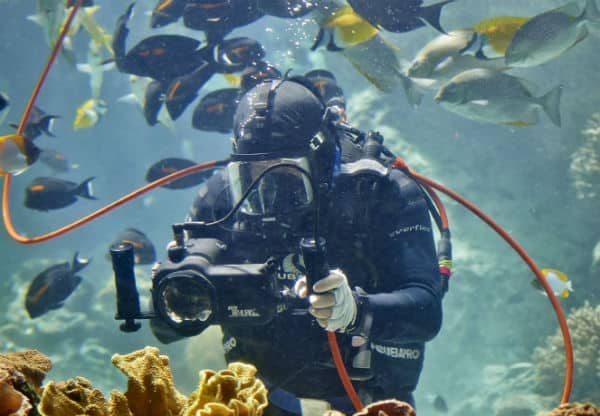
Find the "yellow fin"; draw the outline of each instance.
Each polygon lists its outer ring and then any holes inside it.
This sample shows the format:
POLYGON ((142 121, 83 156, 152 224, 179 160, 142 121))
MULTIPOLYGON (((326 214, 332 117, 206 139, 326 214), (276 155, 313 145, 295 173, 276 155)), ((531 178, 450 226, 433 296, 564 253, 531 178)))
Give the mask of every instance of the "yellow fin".
POLYGON ((569 280, 566 274, 563 272, 559 270, 555 269, 542 269, 542 274, 546 277, 551 273, 556 275, 556 276, 559 280, 563 282, 567 282, 569 280))
POLYGON ((498 16, 486 19, 479 22, 471 28, 480 34, 484 35, 487 41, 493 50, 504 55, 515 33, 523 24, 529 20, 529 17, 506 16, 498 16))
POLYGON ((334 28, 338 30, 342 41, 349 44, 358 44, 363 43, 369 40, 378 33, 378 29, 376 28, 360 16, 349 6, 344 6, 333 13, 331 17, 324 22, 323 27, 334 28))
POLYGON ((229 73, 224 73, 226 74, 223 74, 224 79, 231 85, 234 86, 239 86, 241 83, 241 77, 238 75, 233 74, 229 73))
POLYGON ((503 124, 508 125, 510 125, 509 126, 522 128, 523 127, 528 127, 532 125, 532 123, 524 121, 516 121, 512 122, 508 122, 503 124))

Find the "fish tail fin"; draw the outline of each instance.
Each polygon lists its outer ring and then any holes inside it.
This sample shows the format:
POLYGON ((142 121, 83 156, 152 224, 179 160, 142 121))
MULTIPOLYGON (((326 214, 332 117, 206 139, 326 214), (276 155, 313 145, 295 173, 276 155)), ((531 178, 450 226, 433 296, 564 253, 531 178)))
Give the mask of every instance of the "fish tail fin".
POLYGON ((72 267, 73 273, 76 273, 84 268, 88 265, 91 260, 92 259, 79 257, 79 252, 75 252, 72 262, 72 267))
POLYGON ((572 281, 570 281, 570 280, 566 282, 566 289, 569 291, 567 292, 572 292, 574 291, 572 281))
POLYGON ((452 2, 455 0, 447 0, 439 3, 428 6, 422 8, 423 12, 419 17, 428 24, 443 34, 447 34, 447 32, 442 28, 440 23, 441 13, 442 8, 447 4, 452 2))
POLYGON ((418 82, 399 71, 396 73, 399 78, 406 97, 410 105, 414 108, 418 106, 421 102, 424 94, 424 90, 427 84, 435 83, 435 80, 423 79, 419 79, 418 82))
POLYGON ((75 189, 75 194, 82 197, 89 199, 98 199, 94 196, 93 191, 92 181, 95 177, 91 177, 86 179, 75 189))
POLYGON ((61 117, 58 115, 46 115, 40 120, 39 125, 42 131, 47 135, 51 137, 55 137, 55 136, 52 131, 53 123, 54 119, 59 118, 61 117))
POLYGON ((322 43, 325 35, 325 29, 321 27, 320 27, 317 34, 315 39, 311 47, 310 48, 311 51, 315 51, 322 43))
POLYGON ((556 126, 561 127, 560 101, 562 93, 563 85, 558 85, 543 96, 539 99, 543 109, 550 119, 556 126))

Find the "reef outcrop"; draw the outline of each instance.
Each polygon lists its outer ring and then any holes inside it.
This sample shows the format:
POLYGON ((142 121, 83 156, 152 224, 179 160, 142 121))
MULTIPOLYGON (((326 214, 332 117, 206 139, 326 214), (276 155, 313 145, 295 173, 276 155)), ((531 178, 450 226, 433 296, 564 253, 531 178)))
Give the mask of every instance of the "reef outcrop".
POLYGON ((590 403, 567 403, 561 405, 555 409, 550 412, 546 413, 541 413, 536 416, 600 416, 600 411, 597 407, 590 403))
POLYGON ((34 350, 27 350, 27 351, 4 354, 0 354, 0 416, 5 416, 38 415, 36 408, 39 401, 43 379, 52 366, 51 361, 44 355, 38 351, 34 350))
MULTIPOLYGON (((199 372, 199 386, 187 397, 176 389, 167 356, 159 354, 159 348, 147 347, 126 355, 115 354, 112 359, 113 364, 127 376, 127 390, 123 392, 112 390, 108 399, 84 377, 78 377, 62 382, 51 381, 42 386, 44 378, 51 367, 51 361, 39 351, 29 351, 0 355, 0 416, 201 416, 261 416, 268 404, 266 386, 256 377, 257 369, 251 365, 239 362, 231 363, 221 371, 203 370, 199 372)), ((415 410, 407 403, 392 399, 372 403, 352 416, 416 416, 415 410)), ((538 416, 600 416, 600 412, 592 403, 570 403, 562 405, 548 413, 538 413, 538 416)), ((347 416, 335 410, 317 412, 326 416, 347 416)), ((513 405, 513 411, 504 414, 515 414, 513 405)))
MULTIPOLYGON (((587 401, 598 400, 600 388, 600 305, 593 307, 587 301, 582 307, 574 309, 568 314, 567 321, 571 335, 574 352, 574 381, 572 390, 571 399, 577 401, 587 401)), ((535 349, 533 356, 534 368, 534 386, 535 392, 544 395, 552 395, 557 399, 559 394, 562 390, 562 385, 565 370, 563 341, 561 333, 558 329, 555 334, 547 338, 545 345, 535 349)))

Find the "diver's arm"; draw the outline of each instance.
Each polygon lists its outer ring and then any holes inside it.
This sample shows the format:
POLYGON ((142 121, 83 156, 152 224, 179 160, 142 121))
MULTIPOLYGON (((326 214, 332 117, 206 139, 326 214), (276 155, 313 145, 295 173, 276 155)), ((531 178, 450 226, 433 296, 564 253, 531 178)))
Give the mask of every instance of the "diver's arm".
POLYGON ((433 338, 440 330, 442 319, 442 288, 430 217, 422 191, 413 180, 400 172, 394 171, 391 178, 396 184, 396 190, 390 198, 397 208, 394 215, 391 209, 385 216, 385 225, 379 237, 381 244, 381 256, 378 262, 378 269, 383 280, 381 287, 385 288, 383 292, 366 294, 355 293, 358 307, 357 317, 350 333, 359 333, 365 330, 364 326, 369 314, 372 320, 369 336, 372 340, 386 342, 424 342, 433 338))

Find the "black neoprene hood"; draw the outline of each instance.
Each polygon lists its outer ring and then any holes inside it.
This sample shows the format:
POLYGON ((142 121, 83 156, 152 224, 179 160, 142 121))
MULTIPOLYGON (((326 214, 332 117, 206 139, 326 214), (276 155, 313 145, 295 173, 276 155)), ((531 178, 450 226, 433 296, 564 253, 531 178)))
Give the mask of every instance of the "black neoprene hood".
POLYGON ((238 154, 250 154, 292 151, 304 149, 308 150, 310 142, 322 127, 323 118, 325 107, 317 96, 306 87, 297 82, 289 80, 274 80, 262 83, 254 87, 244 94, 240 100, 234 118, 234 152, 238 154))

